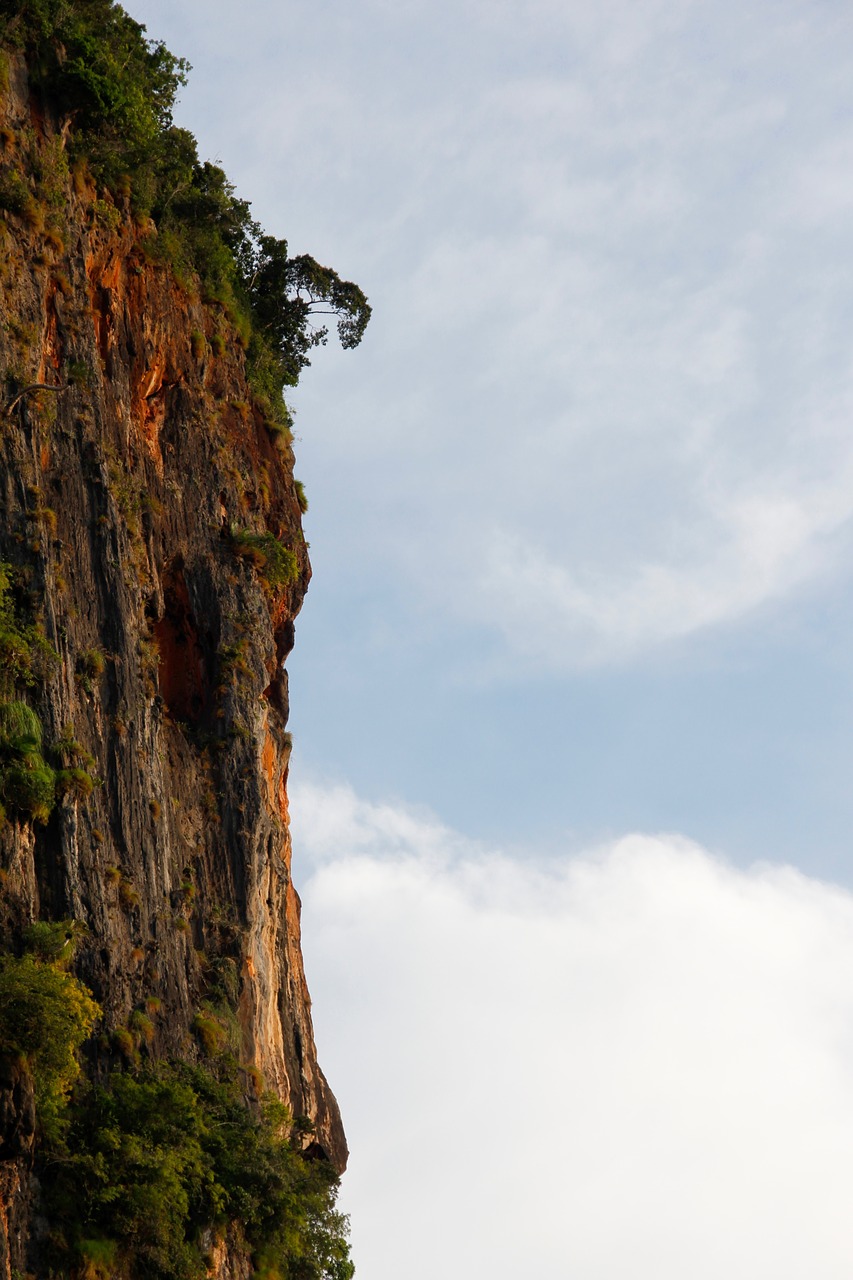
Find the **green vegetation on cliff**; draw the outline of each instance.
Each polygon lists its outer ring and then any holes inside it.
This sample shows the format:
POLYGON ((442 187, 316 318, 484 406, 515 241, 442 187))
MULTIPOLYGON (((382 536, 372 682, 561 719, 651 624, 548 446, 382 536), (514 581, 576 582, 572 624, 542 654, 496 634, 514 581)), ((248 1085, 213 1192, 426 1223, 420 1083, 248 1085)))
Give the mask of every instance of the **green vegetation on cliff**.
POLYGON ((23 932, 23 955, 0 955, 0 1057, 32 1076, 41 1142, 37 1166, 49 1228, 46 1255, 55 1275, 124 1276, 140 1280, 199 1280, 207 1274, 206 1254, 228 1230, 252 1257, 258 1275, 273 1280, 350 1280, 354 1270, 349 1256, 347 1219, 335 1209, 338 1179, 326 1160, 306 1158, 302 1151, 303 1130, 274 1096, 253 1097, 254 1081, 227 1052, 218 1051, 202 1064, 152 1061, 109 1072, 96 1083, 81 1078, 78 1054, 101 1012, 87 988, 68 971, 78 931, 72 922, 37 922, 23 932))
MULTIPOLYGON (((245 607, 222 618, 239 629, 266 619, 272 594, 308 577, 297 513, 307 505, 301 488, 258 530, 270 507, 271 475, 292 481, 287 459, 269 449, 262 425, 287 428, 283 396, 328 334, 318 316, 336 316, 338 336, 345 347, 357 346, 371 313, 361 289, 308 257, 290 257, 286 241, 264 234, 219 167, 202 162, 189 132, 174 126, 172 109, 188 68, 111 0, 0 0, 0 92, 9 90, 10 110, 0 131, 0 219, 6 246, 24 247, 5 269, 4 286, 20 275, 49 291, 5 317, 8 399, 2 436, 9 475, 0 563, 0 1060, 4 1079, 35 1095, 36 1143, 21 1105, 21 1194, 32 1234, 15 1242, 21 1270, 90 1280, 183 1280, 251 1261, 257 1275, 280 1280, 350 1280, 346 1219, 335 1209, 338 1177, 347 1149, 316 1074, 299 1080, 311 1018, 293 1026, 292 1058, 275 1067, 298 1113, 317 1115, 317 1135, 263 1088, 256 1054, 238 1019, 246 905, 242 870, 254 852, 246 809, 259 810, 247 749, 239 773, 204 765, 171 703, 153 635, 155 563, 165 582, 173 665, 192 674, 195 646, 215 640, 201 635, 191 619, 192 602, 179 556, 167 564, 152 548, 164 500, 179 488, 145 494, 99 430, 115 421, 99 401, 74 292, 88 300, 81 225, 91 241, 116 252, 133 282, 148 271, 202 327, 174 331, 196 361, 224 354, 225 340, 239 347, 230 360, 231 409, 223 394, 219 426, 206 416, 179 418, 216 445, 210 488, 241 520, 212 528, 192 509, 209 542, 207 564, 226 563, 224 595, 245 607), (202 777, 203 814, 165 877, 172 802, 177 811, 184 798, 152 785, 165 771, 166 751, 150 749, 141 724, 169 736, 182 753, 174 777, 202 777), (260 456, 257 508, 229 452, 221 425, 238 405, 246 473, 260 456), (95 590, 81 609, 82 583, 94 563, 131 639, 104 625, 95 590), (41 307, 56 321, 56 348, 44 364, 54 400, 26 399, 38 389, 44 349, 41 307), (218 836, 224 809, 214 785, 230 776, 243 826, 218 836), (101 782, 71 722, 97 757, 109 785, 77 816, 73 806, 101 782), (242 874, 229 880, 222 851, 234 850, 242 874), (46 507, 38 487, 46 475, 58 496, 46 507), (86 468, 86 501, 76 498, 73 477, 86 468), (132 659, 146 654, 148 678, 142 687, 132 659), (73 541, 82 512, 89 511, 86 539, 73 541), (104 803, 135 772, 119 805, 104 803), (88 930, 55 917, 73 913, 88 921, 88 930), (230 964, 234 979, 217 988, 216 976, 230 964), (83 935, 82 953, 72 968, 73 941, 83 935)), ((222 628, 216 635, 224 669, 256 674, 242 659, 243 630, 222 628)), ((216 738, 223 758, 251 739, 239 720, 216 738)), ((266 825, 279 837, 277 808, 266 825)), ((117 380, 104 358, 103 381, 117 380)))
POLYGON ((46 679, 58 662, 58 656, 35 621, 26 621, 24 605, 14 597, 16 574, 12 565, 0 561, 0 826, 8 815, 19 820, 46 823, 57 800, 67 795, 80 800, 87 799, 97 782, 90 772, 95 760, 75 741, 70 726, 48 752, 57 768, 44 758, 42 726, 37 714, 21 695, 28 693, 46 679))
MULTIPOLYGON (((264 233, 219 166, 200 161, 195 137, 172 122, 175 99, 189 68, 161 43, 146 38, 145 28, 108 0, 0 0, 0 45, 23 52, 45 104, 69 130, 68 150, 73 164, 85 164, 108 198, 104 216, 127 201, 137 219, 150 218, 156 228, 147 248, 151 256, 170 263, 179 274, 197 276, 208 300, 221 304, 244 337, 253 387, 272 419, 286 424, 282 388, 296 383, 312 348, 327 341, 328 328, 314 322, 315 315, 335 315, 340 343, 350 349, 360 342, 372 312, 363 291, 308 255, 289 256, 287 241, 264 233)), ((0 205, 19 215, 29 195, 11 171, 0 185, 0 205)))
POLYGON ((17 1061, 32 1075, 39 1124, 47 1142, 61 1142, 71 1088, 80 1074, 77 1052, 92 1029, 100 1011, 86 987, 66 970, 73 948, 73 928, 65 921, 54 924, 39 922, 26 931, 24 939, 30 950, 21 957, 0 955, 0 1054, 8 1060, 17 1061))
POLYGON ((110 1259, 106 1273, 183 1280, 206 1275, 205 1254, 217 1233, 236 1228, 260 1276, 293 1280, 348 1280, 354 1274, 348 1251, 346 1219, 334 1209, 337 1179, 326 1161, 305 1159, 300 1152, 300 1135, 285 1107, 271 1096, 247 1106, 237 1066, 225 1056, 203 1066, 177 1062, 155 1064, 131 1073, 114 1071, 104 1081, 78 1092, 63 1142, 54 1146, 44 1170, 48 1215, 62 1227, 53 1233, 52 1247, 57 1267, 110 1259))

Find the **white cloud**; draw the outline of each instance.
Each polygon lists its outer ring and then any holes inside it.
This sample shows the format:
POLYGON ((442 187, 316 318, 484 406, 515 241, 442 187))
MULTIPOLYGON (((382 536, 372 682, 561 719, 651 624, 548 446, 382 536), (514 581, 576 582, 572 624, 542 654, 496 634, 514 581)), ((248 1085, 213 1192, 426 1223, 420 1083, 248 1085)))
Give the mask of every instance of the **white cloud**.
POLYGON ((853 896, 784 868, 760 866, 743 873, 682 837, 631 835, 581 857, 526 863, 478 847, 424 814, 365 803, 346 789, 300 784, 292 794, 297 858, 314 857, 309 878, 302 867, 306 951, 321 1057, 342 1102, 353 1153, 345 1188, 360 1272, 377 1280, 537 1276, 598 1280, 784 1280, 847 1280, 853 1267, 849 1215, 853 1178, 853 896))

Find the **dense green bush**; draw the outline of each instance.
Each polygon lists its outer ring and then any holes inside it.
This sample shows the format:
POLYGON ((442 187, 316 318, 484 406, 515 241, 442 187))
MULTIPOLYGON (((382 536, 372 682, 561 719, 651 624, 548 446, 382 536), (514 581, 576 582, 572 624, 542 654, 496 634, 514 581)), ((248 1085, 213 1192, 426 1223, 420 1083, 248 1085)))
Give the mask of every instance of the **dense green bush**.
POLYGON ((55 798, 56 774, 37 752, 23 757, 19 760, 7 763, 0 774, 0 794, 5 810, 25 819, 46 823, 54 806, 55 798))
POLYGON ((281 1280, 351 1280, 354 1269, 349 1255, 347 1218, 336 1210, 338 1179, 326 1160, 306 1157, 301 1148, 305 1124, 293 1124, 288 1110, 270 1094, 258 1101, 245 1095, 246 1073, 228 1053, 215 1052, 204 1065, 165 1061, 140 1068, 136 1042, 153 1040, 153 1023, 140 1009, 112 1036, 117 1049, 123 1034, 128 1043, 127 1065, 92 1083, 81 1078, 77 1054, 101 1012, 87 988, 67 970, 79 929, 72 921, 38 922, 24 930, 24 956, 0 955, 0 1055, 23 1064, 33 1075, 41 1142, 37 1168, 49 1230, 47 1246, 56 1275, 88 1266, 135 1280, 202 1280, 206 1273, 203 1234, 235 1228, 251 1254, 258 1274, 281 1280))
POLYGON ((347 1220, 334 1209, 338 1182, 326 1161, 306 1159, 291 1140, 290 1117, 280 1102, 269 1099, 259 1106, 246 1103, 233 1060, 222 1059, 215 1068, 163 1063, 137 1072, 113 1072, 102 1084, 88 1087, 76 1100, 65 1141, 52 1151, 41 1175, 50 1217, 66 1226, 61 1240, 54 1235, 59 1266, 88 1257, 89 1241, 99 1241, 125 1273, 134 1277, 183 1280, 206 1275, 199 1236, 206 1227, 222 1230, 230 1223, 238 1223, 258 1269, 286 1280, 349 1280, 353 1273, 347 1241, 347 1220))
POLYGON ((68 795, 77 800, 84 800, 89 797, 95 786, 95 781, 91 775, 83 769, 76 767, 58 770, 55 774, 55 796, 60 797, 68 795))
POLYGON ((54 805, 56 790, 56 774, 41 754, 42 740, 41 724, 35 712, 23 701, 15 700, 0 704, 0 798, 5 810, 23 818, 46 822, 54 805))
POLYGON ((77 1050, 90 1032, 99 1011, 88 990, 61 966, 63 957, 61 952, 50 963, 29 953, 20 958, 8 955, 0 957, 0 1054, 23 1059, 33 1074, 38 1121, 47 1138, 58 1140, 62 1129, 69 1092, 79 1073, 77 1050))
POLYGON ((101 175, 115 181, 131 162, 144 167, 160 159, 176 93, 185 80, 188 64, 172 55, 161 42, 146 40, 143 28, 118 5, 105 0, 0 0, 0 42, 25 50, 34 80, 50 92, 60 112, 76 113, 74 147, 91 156, 101 175))
POLYGON ((70 728, 52 747, 52 754, 59 764, 69 760, 69 767, 52 768, 42 755, 42 729, 37 715, 29 705, 19 699, 0 704, 0 799, 4 810, 26 820, 47 821, 57 800, 67 795, 78 801, 87 799, 98 781, 75 760, 93 767, 94 759, 70 734, 70 728))
POLYGON ((34 710, 23 701, 14 700, 6 703, 0 703, 0 752, 11 751, 22 753, 40 751, 42 743, 42 730, 40 721, 34 710))
POLYGON ((273 588, 282 586, 297 580, 299 575, 298 563, 295 553, 271 532, 258 533, 235 527, 231 531, 231 543, 234 554, 254 565, 261 577, 273 588))

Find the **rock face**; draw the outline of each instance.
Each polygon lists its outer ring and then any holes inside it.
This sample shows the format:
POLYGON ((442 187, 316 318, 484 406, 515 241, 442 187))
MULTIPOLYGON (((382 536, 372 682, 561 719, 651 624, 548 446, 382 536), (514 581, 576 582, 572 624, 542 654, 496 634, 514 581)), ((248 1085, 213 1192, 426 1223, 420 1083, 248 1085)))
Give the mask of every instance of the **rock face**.
MULTIPOLYGON (((157 259, 154 229, 134 222, 129 207, 101 198, 84 175, 68 175, 61 136, 31 96, 23 60, 13 61, 0 112, 3 166, 36 168, 48 200, 62 211, 63 233, 45 230, 37 207, 2 215, 0 373, 6 377, 0 421, 0 558, 13 564, 59 661, 28 696, 50 741, 71 734, 96 760, 93 771, 103 780, 86 801, 66 794, 44 826, 10 819, 0 833, 0 912, 7 937, 35 918, 73 918, 87 927, 74 968, 102 1005, 104 1033, 91 1051, 91 1072, 121 1061, 115 1033, 146 1003, 154 1026, 150 1054, 191 1058, 201 1053, 198 1014, 216 1019, 243 1063, 314 1127, 310 1139, 342 1171, 348 1156, 338 1108, 317 1062, 300 947, 300 903, 292 882, 286 787, 290 749, 286 660, 310 571, 289 443, 269 431, 247 385, 244 351, 224 312, 157 259), (270 583, 258 547, 272 536, 289 552, 287 582, 270 583), (9 412, 17 390, 37 383, 62 389, 26 392, 9 412)), ((0 1278, 26 1269, 22 1252, 28 1230, 32 1103, 19 1079, 0 1079, 0 1278)), ((219 1274, 243 1274, 225 1248, 219 1274)))

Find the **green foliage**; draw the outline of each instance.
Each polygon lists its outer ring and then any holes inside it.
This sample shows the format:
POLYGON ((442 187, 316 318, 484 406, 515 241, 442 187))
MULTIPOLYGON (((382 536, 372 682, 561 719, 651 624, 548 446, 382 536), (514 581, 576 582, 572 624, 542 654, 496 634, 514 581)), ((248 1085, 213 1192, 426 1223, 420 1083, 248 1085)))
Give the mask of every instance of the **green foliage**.
POLYGON ((102 651, 96 648, 80 651, 77 657, 76 666, 78 679, 83 682, 91 683, 96 680, 105 672, 106 660, 102 651))
POLYGON ((49 210, 55 215, 61 214, 65 206, 70 175, 67 155, 61 137, 45 139, 42 145, 34 150, 32 163, 40 197, 49 210))
POLYGON ((0 705, 0 797, 5 809, 23 818, 46 822, 54 805, 56 776, 41 754, 42 734, 40 722, 34 711, 24 702, 12 701, 0 705))
POLYGON ((23 753, 40 751, 42 743, 42 729, 40 721, 34 710, 23 701, 13 701, 0 704, 0 751, 13 751, 23 753))
POLYGON ((110 201, 100 198, 94 201, 92 208, 95 218, 102 225, 112 232, 116 232, 121 224, 122 218, 120 209, 110 201))
POLYGON ((299 480, 295 480, 295 489, 298 503, 300 510, 303 514, 307 513, 309 506, 303 483, 299 480))
MULTIPOLYGON (((173 125, 172 110, 189 68, 111 0, 0 0, 0 43, 25 50, 32 78, 57 111, 74 121, 68 144, 75 165, 85 163, 104 192, 94 202, 94 216, 113 231, 120 224, 123 201, 129 198, 136 215, 152 217, 156 230, 142 250, 150 260, 162 262, 189 288, 197 278, 205 301, 223 308, 247 351, 252 388, 272 423, 288 427, 282 388, 295 384, 313 348, 327 341, 328 327, 316 317, 335 316, 339 339, 346 349, 359 345, 372 312, 361 289, 307 255, 289 257, 287 241, 264 233, 219 166, 200 161, 193 135, 173 125)), ((0 205, 25 216, 33 200, 23 176, 0 181, 0 205)), ((49 183, 40 190, 48 206, 58 198, 49 183)), ((199 359, 204 345, 193 339, 193 354, 199 359)), ((220 340, 211 344, 216 355, 224 350, 220 340)))
POLYGON ((113 1245, 112 1262, 134 1277, 185 1280, 206 1275, 199 1242, 201 1230, 239 1223, 259 1269, 289 1280, 350 1280, 354 1270, 349 1259, 346 1219, 334 1209, 338 1182, 326 1162, 306 1160, 299 1152, 287 1111, 274 1099, 254 1106, 243 1097, 236 1065, 223 1059, 214 1068, 179 1063, 154 1065, 137 1072, 117 1072, 79 1095, 65 1142, 53 1150, 40 1175, 50 1218, 63 1224, 64 1245, 57 1249, 60 1268, 85 1258, 94 1239, 102 1250, 113 1245))
POLYGON ((54 806, 55 796, 55 773, 38 754, 33 753, 19 760, 7 763, 3 769, 0 781, 0 792, 5 809, 25 819, 46 823, 54 806))
POLYGON ((63 1127, 68 1095, 79 1074, 76 1052, 90 1032, 100 1010, 85 987, 56 963, 48 963, 29 954, 19 959, 9 955, 0 957, 0 1052, 7 1056, 23 1058, 33 1074, 38 1118, 43 1131, 50 1138, 57 1140, 63 1127))
POLYGON ((227 1038, 227 1033, 219 1020, 214 1017, 201 1013, 197 1013, 193 1020, 192 1027, 208 1057, 212 1057, 221 1052, 225 1046, 227 1038))
POLYGON ((128 1023, 128 1029, 140 1044, 150 1045, 154 1038, 155 1030, 153 1022, 142 1010, 133 1010, 128 1023))
POLYGON ((0 800, 5 808, 20 818, 46 823, 58 797, 70 796, 79 801, 87 799, 96 785, 96 780, 78 762, 94 765, 94 760, 84 748, 71 737, 69 728, 51 750, 53 755, 61 762, 66 759, 72 762, 70 767, 54 770, 42 756, 42 729, 37 714, 24 701, 15 700, 0 704, 0 800))
POLYGON ((58 662, 58 656, 36 623, 27 619, 23 592, 18 591, 15 572, 10 564, 0 561, 0 688, 9 691, 16 685, 32 687, 47 680, 58 662))
POLYGON ((137 1043, 131 1031, 125 1027, 117 1027, 112 1034, 112 1047, 129 1061, 135 1061, 137 1054, 137 1043))
POLYGON ((362 290, 308 255, 289 258, 287 241, 266 234, 250 215, 248 203, 237 198, 224 172, 214 164, 199 162, 192 136, 173 130, 179 136, 175 164, 184 168, 167 207, 153 209, 162 240, 164 229, 172 238, 168 250, 179 269, 198 272, 206 300, 221 304, 238 328, 245 315, 250 379, 253 389, 274 422, 289 425, 281 397, 284 386, 296 384, 303 368, 309 365, 309 351, 327 341, 328 327, 315 324, 316 315, 336 316, 338 337, 343 347, 352 348, 360 344, 372 311, 362 290))
POLYGON ((139 906, 140 902, 140 895, 131 882, 122 875, 119 882, 119 901, 123 908, 127 910, 132 910, 139 906))
POLYGON ((0 0, 0 41, 25 50, 34 78, 52 93, 59 111, 76 115, 75 150, 89 158, 97 175, 116 182, 133 162, 144 170, 157 162, 171 123, 171 114, 178 88, 185 82, 188 63, 173 56, 162 43, 145 39, 145 30, 118 5, 105 0, 0 0))
POLYGON ((233 527, 231 531, 231 543, 234 554, 254 565, 260 575, 270 587, 277 588, 297 580, 299 575, 298 562, 295 553, 271 532, 256 533, 249 530, 233 527))
POLYGON ((18 687, 32 687, 46 680, 59 659, 36 623, 26 620, 22 593, 16 599, 14 570, 8 563, 0 562, 0 692, 8 696, 0 705, 0 802, 5 810, 23 818, 46 822, 54 805, 56 776, 42 755, 42 729, 37 715, 25 701, 9 696, 18 687))
POLYGON ((55 794, 59 797, 68 795, 77 800, 85 800, 90 796, 95 786, 95 781, 89 773, 78 767, 58 770, 55 776, 55 794))
POLYGON ((278 357, 284 384, 295 385, 303 368, 309 364, 308 351, 327 341, 328 329, 325 325, 314 326, 313 317, 318 314, 336 316, 338 337, 344 349, 358 346, 371 316, 371 309, 358 285, 342 280, 334 270, 322 266, 306 254, 290 259, 286 241, 263 233, 255 222, 246 220, 236 245, 241 276, 247 290, 260 341, 267 342, 278 357))
POLYGON ((72 920, 62 920, 57 922, 39 921, 27 926, 23 933, 24 948, 42 962, 65 965, 73 956, 78 928, 72 920))
POLYGON ((7 168, 0 175, 0 207, 18 216, 23 216, 32 198, 30 191, 22 174, 15 169, 7 168))
POLYGON ((83 1264, 83 1280, 112 1280, 116 1273, 117 1248, 115 1242, 101 1239, 94 1238, 81 1241, 80 1246, 80 1253, 83 1264))

